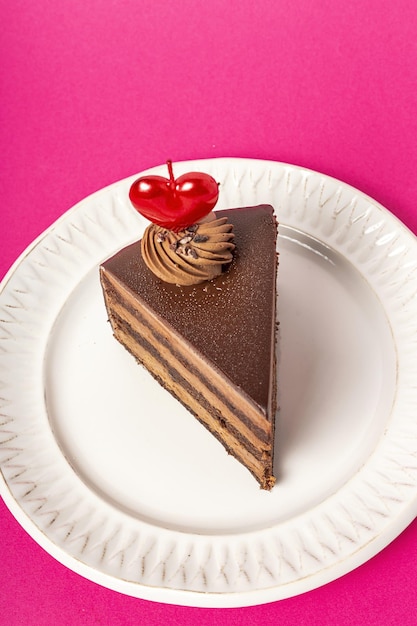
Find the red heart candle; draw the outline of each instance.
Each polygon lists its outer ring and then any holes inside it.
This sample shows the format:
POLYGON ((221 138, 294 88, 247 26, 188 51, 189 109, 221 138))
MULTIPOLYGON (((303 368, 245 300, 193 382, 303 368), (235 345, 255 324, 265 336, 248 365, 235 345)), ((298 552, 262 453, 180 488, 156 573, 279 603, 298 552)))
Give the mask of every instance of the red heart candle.
POLYGON ((139 178, 132 185, 129 192, 129 198, 136 210, 153 223, 169 230, 178 231, 184 229, 205 217, 214 207, 218 199, 218 183, 210 175, 200 172, 189 172, 175 179, 171 160, 167 162, 169 178, 155 175, 150 175, 139 178))

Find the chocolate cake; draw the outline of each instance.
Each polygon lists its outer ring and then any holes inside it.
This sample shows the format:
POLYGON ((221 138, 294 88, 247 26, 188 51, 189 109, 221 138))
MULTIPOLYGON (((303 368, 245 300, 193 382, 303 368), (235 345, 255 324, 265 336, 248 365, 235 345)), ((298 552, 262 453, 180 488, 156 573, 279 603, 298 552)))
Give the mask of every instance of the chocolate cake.
MULTIPOLYGON (((277 258, 276 249, 277 225, 272 206, 263 205, 215 212, 218 219, 227 218, 233 226, 235 248, 227 269, 221 275, 196 285, 181 286, 163 281, 148 268, 144 261, 141 241, 128 246, 103 263, 99 271, 108 314, 115 338, 154 376, 159 383, 183 404, 223 445, 226 449, 252 473, 263 489, 270 490, 276 481, 273 475, 274 424, 276 408, 276 286, 277 258)), ((191 228, 189 237, 195 237, 191 228)), ((188 235, 180 241, 190 240, 188 235)))

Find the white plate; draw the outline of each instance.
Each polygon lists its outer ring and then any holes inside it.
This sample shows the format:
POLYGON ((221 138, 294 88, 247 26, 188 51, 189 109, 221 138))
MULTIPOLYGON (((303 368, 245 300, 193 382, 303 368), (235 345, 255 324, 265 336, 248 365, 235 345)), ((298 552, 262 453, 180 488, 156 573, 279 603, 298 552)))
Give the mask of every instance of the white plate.
MULTIPOLYGON (((305 592, 348 572, 378 552, 415 517, 417 497, 417 246, 415 237, 385 209, 360 192, 332 178, 293 165, 243 159, 218 159, 175 164, 176 175, 192 170, 208 171, 221 183, 220 207, 273 203, 279 219, 280 411, 277 430, 277 484, 271 493, 261 491, 249 473, 224 451, 220 444, 142 370, 111 336, 98 280, 98 264, 121 247, 140 237, 146 222, 129 207, 127 193, 134 176, 111 186, 78 203, 31 246, 4 279, 0 296, 0 363, 1 407, 0 438, 1 494, 12 512, 34 539, 59 561, 90 580, 129 595, 169 603, 214 607, 259 604, 305 592)), ((165 165, 153 171, 165 174, 165 165)))

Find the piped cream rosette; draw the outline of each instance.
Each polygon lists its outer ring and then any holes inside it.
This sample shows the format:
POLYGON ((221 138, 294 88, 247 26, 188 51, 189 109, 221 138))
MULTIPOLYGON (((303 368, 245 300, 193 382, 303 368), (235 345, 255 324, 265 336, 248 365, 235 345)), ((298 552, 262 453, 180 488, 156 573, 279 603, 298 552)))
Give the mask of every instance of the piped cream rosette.
POLYGON ((180 285, 195 285, 212 279, 224 272, 224 266, 231 263, 235 246, 233 242, 233 226, 224 218, 220 217, 192 225, 185 229, 178 232, 174 232, 152 224, 146 228, 141 245, 143 259, 150 270, 163 281, 180 285))

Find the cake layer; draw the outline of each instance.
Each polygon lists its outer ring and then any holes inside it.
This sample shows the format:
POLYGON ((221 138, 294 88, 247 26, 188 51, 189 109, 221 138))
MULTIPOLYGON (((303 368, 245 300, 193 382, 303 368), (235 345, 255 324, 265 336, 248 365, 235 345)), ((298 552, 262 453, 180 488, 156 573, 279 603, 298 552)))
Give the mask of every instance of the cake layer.
POLYGON ((107 308, 111 311, 110 319, 115 336, 141 364, 201 422, 210 430, 229 452, 247 467, 262 485, 267 485, 272 473, 271 423, 263 418, 250 399, 230 388, 222 375, 208 366, 201 357, 179 342, 174 341, 172 334, 166 339, 166 327, 162 328, 155 317, 144 308, 139 312, 133 308, 132 294, 121 286, 114 282, 114 278, 104 275, 102 279, 105 287, 107 308))

